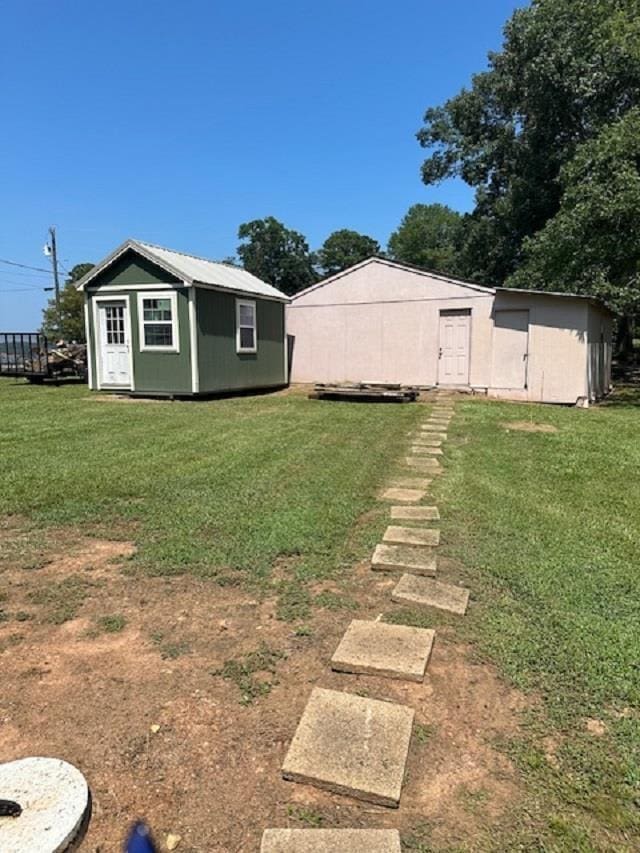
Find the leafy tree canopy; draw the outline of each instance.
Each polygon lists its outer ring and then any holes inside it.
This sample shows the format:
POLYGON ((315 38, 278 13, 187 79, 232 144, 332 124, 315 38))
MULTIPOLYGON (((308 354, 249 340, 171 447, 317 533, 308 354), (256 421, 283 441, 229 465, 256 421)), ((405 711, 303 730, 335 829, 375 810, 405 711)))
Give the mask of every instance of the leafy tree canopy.
POLYGON ((534 0, 529 7, 517 10, 506 25, 503 51, 489 54, 489 69, 473 77, 471 86, 441 106, 429 109, 417 139, 431 152, 422 167, 423 180, 430 185, 450 176, 459 176, 476 189, 476 208, 466 225, 465 266, 485 280, 502 282, 520 263, 523 239, 538 232, 560 207, 562 188, 558 181, 561 168, 571 161, 579 145, 596 137, 603 127, 619 119, 640 101, 640 21, 637 0, 534 0))
POLYGON ((416 204, 411 207, 403 218, 398 228, 389 238, 388 251, 392 259, 439 272, 454 274, 459 273, 458 251, 462 235, 463 216, 448 207, 440 204, 416 204))
POLYGON ((636 108, 603 130, 597 138, 580 146, 574 157, 562 170, 560 176, 561 197, 559 210, 536 235, 524 241, 524 265, 508 280, 511 286, 587 293, 604 299, 613 309, 622 314, 638 314, 640 308, 640 108, 636 108))
POLYGON ((370 237, 348 229, 342 229, 334 232, 328 237, 316 254, 317 263, 322 275, 327 277, 338 273, 370 257, 380 253, 380 246, 376 240, 370 237))
POLYGON ((56 312, 55 297, 50 298, 43 312, 42 333, 52 340, 62 339, 85 342, 84 311, 84 294, 76 289, 75 283, 94 267, 93 263, 79 263, 72 268, 60 292, 60 320, 59 324, 56 312))
POLYGON ((313 258, 306 240, 302 234, 287 228, 273 216, 241 224, 238 231, 238 238, 244 241, 238 246, 237 253, 245 269, 251 273, 289 295, 293 294, 314 282, 316 278, 313 267, 313 258))

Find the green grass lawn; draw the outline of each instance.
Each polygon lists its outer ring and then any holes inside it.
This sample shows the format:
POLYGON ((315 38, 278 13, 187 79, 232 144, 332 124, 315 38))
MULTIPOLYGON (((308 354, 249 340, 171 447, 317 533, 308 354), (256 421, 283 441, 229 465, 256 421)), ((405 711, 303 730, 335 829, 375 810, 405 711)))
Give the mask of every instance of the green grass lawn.
POLYGON ((529 715, 527 735, 503 745, 513 755, 529 779, 531 794, 517 834, 519 849, 565 850, 640 849, 640 404, 637 394, 620 393, 619 403, 583 410, 474 401, 459 404, 448 449, 448 471, 437 485, 446 553, 458 559, 477 601, 460 630, 516 684, 542 700, 529 715), (555 425, 556 433, 535 433, 504 429, 503 423, 525 420, 555 425))
MULTIPOLYGON (((521 768, 526 795, 499 829, 487 822, 487 836, 476 849, 549 851, 640 850, 640 407, 637 395, 625 393, 616 404, 585 410, 461 399, 443 458, 447 472, 433 484, 442 517, 443 553, 456 560, 475 600, 465 620, 395 610, 395 619, 429 625, 447 623, 481 657, 491 662, 532 700, 519 735, 499 744, 521 768), (504 428, 504 423, 530 420, 554 425, 556 433, 533 433, 504 428)), ((306 619, 314 581, 342 575, 370 551, 387 523, 375 496, 407 444, 407 433, 421 418, 423 407, 318 402, 295 394, 258 396, 194 403, 101 401, 81 386, 31 387, 4 381, 0 383, 0 520, 9 525, 18 518, 20 535, 3 539, 4 558, 27 565, 46 552, 48 537, 65 530, 136 541, 137 549, 130 571, 157 575, 194 574, 220 584, 275 585, 281 618, 306 619)), ((125 624, 115 610, 100 629, 117 632, 125 624)))
POLYGON ((312 402, 302 395, 241 397, 205 402, 100 401, 83 386, 39 387, 0 381, 0 465, 3 487, 0 491, 0 516, 17 513, 34 529, 29 539, 32 544, 49 529, 79 525, 83 533, 135 540, 138 550, 132 565, 158 576, 189 572, 214 578, 220 583, 265 582, 279 560, 295 570, 282 583, 281 607, 292 616, 306 609, 306 595, 297 582, 326 577, 353 559, 354 546, 360 557, 375 543, 381 524, 363 525, 359 541, 353 542, 352 528, 357 519, 375 504, 375 493, 420 412, 413 406, 312 402))

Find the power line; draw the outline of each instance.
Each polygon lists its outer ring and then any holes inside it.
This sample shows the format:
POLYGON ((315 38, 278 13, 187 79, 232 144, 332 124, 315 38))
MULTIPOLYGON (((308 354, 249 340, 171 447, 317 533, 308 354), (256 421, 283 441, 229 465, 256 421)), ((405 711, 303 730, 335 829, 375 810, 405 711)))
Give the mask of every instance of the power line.
POLYGON ((8 289, 0 289, 0 292, 5 293, 31 292, 32 293, 38 291, 52 289, 54 288, 41 289, 41 288, 34 289, 36 288, 10 288, 8 289))
POLYGON ((9 260, 0 258, 0 263, 2 263, 30 270, 34 270, 40 272, 51 273, 50 269, 41 268, 24 264, 9 260))
POLYGON ((23 281, 17 281, 10 279, 0 277, 0 284, 7 285, 11 285, 17 288, 29 288, 39 290, 45 289, 45 283, 30 283, 23 281))

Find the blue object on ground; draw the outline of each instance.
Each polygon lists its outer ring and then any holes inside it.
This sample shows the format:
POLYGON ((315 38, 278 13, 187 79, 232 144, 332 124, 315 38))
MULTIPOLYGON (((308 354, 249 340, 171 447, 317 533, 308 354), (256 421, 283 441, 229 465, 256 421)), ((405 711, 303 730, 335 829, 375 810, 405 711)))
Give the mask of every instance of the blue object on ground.
POLYGON ((153 841, 149 828, 142 822, 136 822, 132 828, 125 844, 124 849, 125 853, 157 853, 157 849, 153 841))

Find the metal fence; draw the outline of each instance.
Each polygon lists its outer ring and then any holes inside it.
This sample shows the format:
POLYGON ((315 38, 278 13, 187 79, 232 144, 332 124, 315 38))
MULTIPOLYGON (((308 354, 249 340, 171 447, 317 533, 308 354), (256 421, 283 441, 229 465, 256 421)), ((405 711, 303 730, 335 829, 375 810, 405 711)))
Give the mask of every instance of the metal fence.
POLYGON ((49 375, 49 370, 47 344, 47 338, 39 333, 0 333, 0 376, 25 377, 23 376, 45 377, 49 375))

